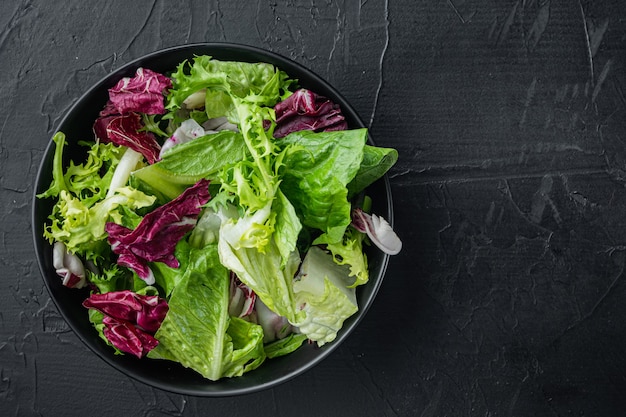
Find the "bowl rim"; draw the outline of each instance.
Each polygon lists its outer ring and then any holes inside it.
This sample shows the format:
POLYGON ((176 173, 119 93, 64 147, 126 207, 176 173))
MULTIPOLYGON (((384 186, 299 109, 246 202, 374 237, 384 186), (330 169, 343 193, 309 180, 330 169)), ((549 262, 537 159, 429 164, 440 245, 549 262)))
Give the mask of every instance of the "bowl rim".
MULTIPOLYGON (((42 154, 33 186, 31 213, 32 237, 39 270, 49 295, 59 313, 72 331, 89 350, 114 369, 129 377, 152 387, 177 394, 202 397, 224 397, 254 393, 275 387, 307 372, 335 351, 354 330, 362 320, 373 303, 384 279, 390 255, 382 254, 378 276, 365 285, 371 286, 368 296, 350 322, 346 322, 333 342, 324 345, 318 354, 303 365, 297 366, 290 371, 269 380, 249 386, 213 388, 217 385, 230 379, 224 378, 218 381, 206 380, 207 387, 195 389, 189 387, 181 388, 173 384, 147 377, 122 364, 96 349, 79 328, 75 327, 60 300, 58 300, 48 278, 50 271, 44 267, 44 254, 40 244, 43 237, 38 226, 37 209, 38 191, 47 172, 43 166, 53 150, 53 142, 49 139, 45 149, 42 154)), ((63 110, 63 115, 52 128, 52 136, 68 121, 83 101, 105 86, 116 82, 123 73, 140 67, 143 62, 153 60, 173 53, 186 52, 191 56, 194 50, 202 49, 227 51, 261 57, 257 62, 270 62, 288 74, 290 69, 306 76, 332 94, 342 104, 342 111, 347 112, 359 127, 366 127, 359 115, 341 93, 329 83, 310 69, 292 59, 277 53, 255 46, 240 43, 224 42, 198 42, 172 46, 152 51, 134 59, 112 70, 93 84, 76 98, 68 108, 63 110)), ((380 179, 386 195, 385 218, 392 227, 394 223, 392 194, 388 175, 386 174, 380 179)), ((373 141, 368 131, 368 144, 375 145, 373 141)))

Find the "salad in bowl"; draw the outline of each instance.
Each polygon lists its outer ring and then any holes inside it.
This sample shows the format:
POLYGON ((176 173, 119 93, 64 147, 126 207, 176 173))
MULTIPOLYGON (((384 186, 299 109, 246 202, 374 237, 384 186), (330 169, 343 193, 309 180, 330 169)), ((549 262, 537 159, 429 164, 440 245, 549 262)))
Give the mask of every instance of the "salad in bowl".
POLYGON ((79 101, 55 133, 39 174, 34 213, 36 245, 46 283, 63 315, 88 345, 111 363, 139 379, 165 389, 195 394, 246 392, 291 378, 323 357, 326 348, 337 343, 370 304, 384 272, 387 256, 399 253, 402 243, 391 227, 390 192, 385 175, 399 157, 394 149, 374 146, 364 126, 341 97, 310 72, 281 57, 248 47, 228 45, 188 45, 135 61, 96 86, 79 101), (193 380, 177 389, 178 373, 193 380), (157 375, 163 368, 177 370, 169 376, 157 375), (263 374, 276 361, 285 364, 263 374), (373 286, 365 297, 360 292, 369 286, 373 286), (248 378, 246 383, 229 382, 248 378))

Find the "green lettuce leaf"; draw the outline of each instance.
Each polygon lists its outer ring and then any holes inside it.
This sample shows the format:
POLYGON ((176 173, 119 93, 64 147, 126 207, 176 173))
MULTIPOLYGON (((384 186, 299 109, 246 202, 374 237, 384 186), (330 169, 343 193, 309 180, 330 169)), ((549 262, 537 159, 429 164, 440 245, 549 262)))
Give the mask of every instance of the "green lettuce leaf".
POLYGON ((253 290, 269 309, 286 318, 293 324, 301 318, 296 311, 293 293, 293 280, 300 263, 300 258, 296 251, 291 252, 285 262, 276 241, 270 236, 262 246, 262 251, 258 246, 259 236, 265 236, 262 224, 269 215, 271 206, 269 202, 266 208, 258 211, 253 215, 245 216, 241 218, 230 218, 224 215, 222 224, 220 228, 218 244, 220 260, 223 265, 237 274, 238 278, 253 290), (258 236, 251 237, 259 227, 258 236))
POLYGON ((183 265, 189 265, 189 259, 191 252, 191 248, 187 240, 188 239, 181 239, 177 244, 175 250, 174 255, 181 265, 179 268, 173 268, 162 262, 154 262, 150 263, 150 268, 153 272, 156 284, 162 289, 166 297, 169 297, 174 289, 184 277, 183 271, 184 271, 183 265))
POLYGON ((63 190, 84 200, 83 204, 90 205, 106 196, 114 172, 126 149, 110 143, 104 144, 98 142, 91 144, 80 142, 84 146, 88 147, 86 161, 76 166, 72 160, 66 168, 63 152, 67 142, 64 132, 57 132, 52 139, 55 144, 55 152, 53 158, 53 180, 49 188, 38 196, 38 198, 58 197, 63 190))
POLYGON ((53 137, 53 141, 55 145, 55 152, 53 158, 53 162, 52 173, 53 179, 48 189, 42 193, 37 195, 38 198, 57 197, 62 190, 67 192, 68 187, 65 181, 64 175, 63 154, 63 150, 66 144, 66 138, 64 132, 57 132, 53 137))
POLYGON ((185 99, 194 93, 204 90, 206 95, 205 102, 205 110, 209 118, 227 116, 231 122, 236 122, 237 118, 232 99, 233 97, 246 98, 260 106, 273 106, 281 98, 285 91, 294 81, 289 80, 287 74, 266 63, 252 63, 214 60, 209 56, 199 56, 194 58, 192 62, 186 61, 180 64, 172 75, 173 87, 168 94, 166 107, 169 111, 181 108, 185 99))
POLYGON ((337 242, 341 240, 347 227, 351 221, 347 184, 351 182, 360 168, 367 134, 366 129, 325 132, 300 131, 292 133, 281 139, 279 143, 285 150, 285 155, 282 161, 282 175, 281 190, 293 205, 300 216, 304 225, 322 230, 327 233, 330 240, 337 242))
POLYGON ((364 149, 363 158, 360 167, 354 178, 347 186, 349 192, 348 197, 350 198, 362 191, 367 187, 380 178, 397 162, 398 156, 397 150, 390 148, 385 148, 365 145, 364 149))
POLYGON ((223 372, 223 376, 228 377, 232 377, 241 376, 242 374, 255 369, 265 361, 266 356, 263 344, 263 330, 261 326, 236 317, 230 317, 230 323, 227 330, 227 333, 231 340, 233 349, 231 359, 225 366, 223 372))
POLYGON ((63 152, 66 142, 65 135, 59 131, 53 138, 56 147, 53 162, 53 180, 49 189, 38 195, 39 198, 58 197, 48 218, 49 222, 44 229, 44 237, 51 243, 58 241, 63 242, 69 252, 78 254, 98 264, 110 256, 110 248, 107 242, 104 227, 107 221, 114 221, 120 224, 134 224, 139 217, 137 210, 151 206, 156 198, 131 187, 121 187, 116 189, 114 193, 108 193, 111 181, 125 151, 125 148, 110 144, 80 142, 88 148, 86 161, 77 166, 72 160, 66 168, 63 164, 63 152))
POLYGON ((276 214, 274 240, 281 255, 283 260, 283 266, 289 257, 296 249, 299 234, 302 228, 302 225, 293 206, 280 189, 276 192, 276 197, 272 205, 272 209, 276 214))
POLYGON ((99 273, 97 274, 87 269, 87 275, 88 281, 95 285, 98 289, 100 293, 123 290, 133 290, 133 277, 131 272, 125 268, 121 268, 116 264, 114 264, 109 267, 103 267, 99 273))
POLYGON ((272 309, 271 305, 276 304, 281 311, 274 311, 291 319, 294 318, 291 296, 287 290, 293 277, 293 271, 285 271, 286 265, 291 262, 300 230, 302 226, 291 203, 279 189, 280 179, 278 172, 285 153, 280 151, 273 141, 271 129, 264 129, 264 121, 273 119, 272 110, 237 98, 232 98, 240 121, 240 129, 249 152, 249 158, 235 164, 225 171, 222 180, 222 193, 235 194, 237 206, 242 213, 239 217, 225 216, 220 229, 220 256, 226 266, 236 271, 242 280, 256 292, 269 296, 272 281, 278 279, 282 282, 276 287, 278 300, 267 299, 266 305, 272 309), (267 262, 267 270, 260 274, 271 281, 266 281, 256 278, 258 268, 250 259, 260 258, 262 262, 267 262), (274 265, 274 254, 278 255, 278 265, 274 265))
POLYGON ((350 287, 355 279, 350 278, 348 266, 335 263, 332 256, 318 247, 314 246, 309 249, 302 264, 299 279, 295 281, 293 287, 295 299, 300 311, 305 313, 305 318, 296 324, 301 332, 321 346, 334 340, 346 319, 358 311, 355 289, 350 287))
POLYGON ((50 242, 59 241, 65 243, 68 251, 86 256, 89 259, 93 260, 107 247, 105 225, 109 220, 120 224, 124 223, 122 212, 115 210, 120 206, 125 206, 133 210, 151 206, 155 200, 155 196, 150 196, 130 187, 123 187, 117 189, 113 195, 97 202, 90 206, 85 199, 81 199, 66 191, 62 190, 49 218, 51 222, 44 230, 44 235, 50 242))
POLYGON ((228 269, 220 264, 216 245, 208 245, 201 249, 191 249, 187 266, 180 265, 184 270, 182 278, 172 292, 168 302, 169 310, 160 328, 155 335, 160 344, 147 354, 149 358, 164 359, 176 361, 189 368, 193 369, 210 380, 217 380, 223 377, 238 376, 259 366, 265 358, 263 347, 263 332, 260 326, 229 317, 228 310, 230 277, 228 269))
POLYGON ((313 241, 312 245, 325 245, 326 249, 331 252, 334 262, 339 265, 345 265, 349 266, 349 276, 354 278, 354 282, 348 287, 354 287, 367 283, 369 278, 367 258, 363 250, 362 244, 365 234, 359 232, 352 227, 348 227, 344 236, 340 242, 334 242, 328 238, 328 234, 323 234, 313 241))
POLYGON ((170 200, 178 196, 187 188, 203 178, 215 181, 219 178, 219 173, 227 166, 242 160, 246 157, 247 150, 241 134, 227 130, 201 137, 188 142, 177 145, 164 155, 160 161, 137 170, 132 173, 133 178, 144 183, 153 191, 160 194, 170 200))
POLYGON ((308 339, 306 335, 299 333, 291 333, 286 337, 267 344, 265 346, 265 353, 268 358, 273 358, 286 355, 295 351, 308 339))
POLYGON ((250 287, 271 310, 293 322, 298 320, 292 292, 292 282, 300 260, 295 248, 301 225, 292 206, 279 190, 280 179, 277 172, 280 166, 282 155, 273 142, 271 129, 264 129, 264 120, 273 120, 272 110, 233 96, 233 101, 240 123, 240 129, 249 153, 248 158, 233 165, 223 172, 221 193, 235 196, 234 206, 221 204, 214 208, 222 220, 219 230, 218 248, 222 264, 236 273, 240 280, 250 287))

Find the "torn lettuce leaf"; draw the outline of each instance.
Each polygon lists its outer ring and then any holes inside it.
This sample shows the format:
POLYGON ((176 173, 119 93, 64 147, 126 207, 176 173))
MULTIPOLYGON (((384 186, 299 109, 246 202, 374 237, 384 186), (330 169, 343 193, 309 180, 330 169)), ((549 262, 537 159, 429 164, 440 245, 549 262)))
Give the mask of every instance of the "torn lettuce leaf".
POLYGON ((283 338, 272 342, 265 345, 265 353, 268 358, 273 358, 286 355, 295 351, 308 339, 306 335, 299 333, 293 333, 283 338))
POLYGON ((398 151, 392 148, 387 148, 365 145, 362 160, 359 169, 354 177, 347 186, 349 191, 348 197, 351 198, 382 177, 398 160, 398 151))
POLYGON ((281 138, 292 132, 304 130, 321 131, 347 130, 347 123, 339 105, 324 97, 306 89, 299 89, 286 99, 276 104, 274 108, 276 115, 276 119, 277 125, 275 130, 274 137, 281 138))
POLYGON ((339 242, 343 236, 346 228, 351 222, 350 214, 351 206, 347 198, 348 194, 347 184, 352 181, 359 169, 363 156, 363 150, 367 135, 367 129, 324 132, 300 131, 291 133, 277 142, 286 151, 282 163, 282 175, 281 190, 294 206, 304 225, 322 230, 328 234, 330 241, 339 242))
POLYGON ((117 263, 132 269, 150 285, 154 283, 154 276, 147 262, 162 262, 171 267, 175 268, 179 266, 179 262, 174 255, 176 245, 186 234, 192 230, 203 207, 211 198, 208 190, 209 180, 202 179, 187 189, 175 199, 157 208, 145 215, 137 227, 133 229, 111 222, 107 222, 105 228, 108 235, 107 239, 114 253, 119 255, 117 263))
POLYGON ((88 147, 86 161, 76 166, 74 161, 70 161, 68 166, 64 166, 64 149, 67 143, 66 137, 61 131, 54 135, 55 152, 53 159, 53 180, 49 188, 37 196, 40 198, 57 197, 63 190, 80 197, 84 204, 89 205, 105 197, 115 171, 126 149, 113 144, 94 143, 90 144, 81 141, 82 146, 88 147))
POLYGON ((169 311, 155 336, 160 344, 148 353, 149 358, 173 360, 196 371, 206 378, 212 380, 217 380, 223 377, 234 377, 254 369, 264 361, 265 357, 263 349, 263 329, 258 325, 229 317, 228 312, 230 277, 229 271, 220 263, 216 245, 208 245, 201 249, 191 249, 187 265, 181 266, 184 270, 183 278, 174 289, 168 302, 169 311))
POLYGON ((107 234, 104 227, 109 220, 118 223, 123 223, 122 214, 117 208, 123 206, 133 210, 151 206, 156 199, 130 187, 123 187, 117 189, 113 195, 95 203, 91 207, 85 204, 86 199, 81 199, 65 191, 62 191, 50 217, 51 222, 44 231, 44 235, 50 242, 59 241, 65 243, 68 251, 82 255, 87 259, 96 261, 104 253, 109 254, 110 248, 106 241, 107 234))
MULTIPOLYGON (((236 274, 242 282, 249 286, 270 309, 280 315, 285 317, 292 323, 296 323, 300 318, 296 311, 293 293, 293 279, 300 263, 300 258, 296 251, 291 252, 285 262, 271 234, 263 246, 262 252, 257 245, 258 236, 251 238, 254 234, 254 230, 260 227, 260 233, 264 233, 263 227, 259 223, 265 218, 264 214, 269 213, 269 204, 268 209, 258 211, 255 215, 235 219, 224 216, 220 227, 218 245, 221 263, 236 274)), ((226 209, 220 209, 222 214, 226 209)))
POLYGON ((228 377, 236 377, 255 369, 265 361, 266 356, 263 344, 263 329, 259 325, 237 317, 230 317, 230 322, 227 330, 227 334, 230 338, 232 343, 232 350, 231 359, 224 365, 223 376, 228 377))
POLYGON ((320 346, 333 341, 342 327, 345 320, 358 311, 355 289, 350 287, 354 280, 350 278, 349 268, 345 265, 339 265, 335 263, 332 256, 318 247, 314 246, 309 249, 301 266, 299 275, 293 286, 294 296, 300 313, 305 313, 305 318, 297 323, 300 332, 304 334, 311 340, 316 342, 320 346))
POLYGON ((119 80, 117 84, 109 89, 109 100, 105 107, 104 114, 114 112, 118 114, 133 112, 148 114, 162 114, 165 112, 164 103, 164 96, 172 84, 169 78, 159 73, 153 71, 149 69, 139 67, 133 77, 125 77, 119 80))
POLYGON ((113 144, 104 144, 97 142, 93 144, 81 143, 88 147, 86 161, 77 165, 71 160, 68 167, 63 167, 63 153, 66 142, 65 134, 57 133, 53 139, 56 146, 53 163, 53 180, 49 189, 39 195, 39 197, 58 197, 49 217, 49 221, 44 230, 44 237, 51 243, 58 241, 64 243, 68 251, 82 256, 88 260, 99 262, 109 257, 111 252, 106 240, 105 225, 107 221, 115 221, 121 224, 136 222, 139 217, 137 210, 152 206, 156 198, 131 187, 118 187, 113 194, 107 195, 115 171, 126 149, 113 144))
POLYGON ((127 113, 100 117, 94 122, 93 129, 94 133, 99 140, 105 143, 111 142, 117 145, 130 148, 143 155, 150 164, 154 163, 158 160, 161 147, 153 133, 145 130, 142 118, 138 113, 127 113))
POLYGON ((201 137, 188 142, 177 145, 164 154, 160 161, 132 172, 132 177, 147 185, 153 190, 168 199, 176 198, 187 188, 203 178, 213 181, 217 181, 220 173, 224 167, 242 160, 246 157, 247 149, 241 134, 227 130, 201 137))
POLYGON ((349 266, 349 277, 353 278, 354 282, 348 286, 351 288, 367 283, 369 279, 369 273, 368 269, 367 258, 363 250, 363 240, 365 235, 350 227, 348 227, 343 238, 340 242, 334 242, 329 239, 327 234, 322 234, 311 243, 314 245, 325 245, 325 247, 332 255, 334 262, 339 265, 345 265, 349 266))
MULTIPOLYGON (((287 74, 270 64, 264 63, 252 63, 214 60, 209 56, 197 56, 191 61, 185 61, 178 66, 176 71, 172 75, 173 87, 167 97, 166 109, 171 111, 181 108, 186 99, 194 93, 203 92, 205 108, 208 118, 227 116, 231 122, 237 122, 237 116, 233 102, 233 97, 246 98, 260 106, 273 106, 285 93, 289 86, 293 84, 294 80, 289 80, 287 74)), ((198 101, 198 97, 194 97, 194 101, 198 101)))

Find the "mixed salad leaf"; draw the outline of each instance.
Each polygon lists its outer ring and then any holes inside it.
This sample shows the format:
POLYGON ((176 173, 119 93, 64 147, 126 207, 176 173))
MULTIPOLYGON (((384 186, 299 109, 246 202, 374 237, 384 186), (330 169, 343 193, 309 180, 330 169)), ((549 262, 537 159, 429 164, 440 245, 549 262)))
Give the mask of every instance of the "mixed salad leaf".
POLYGON ((401 251, 401 242, 388 223, 361 203, 367 187, 385 174, 398 158, 397 150, 367 145, 367 129, 350 129, 337 103, 301 87, 284 72, 270 64, 220 61, 208 56, 199 56, 181 63, 168 75, 140 67, 133 77, 122 78, 109 92, 109 99, 94 122, 92 138, 81 138, 87 154, 83 162, 64 162, 65 135, 59 131, 54 137, 55 149, 51 186, 38 197, 56 199, 43 235, 51 244, 53 264, 65 287, 87 288, 90 294, 83 304, 95 330, 117 353, 175 361, 211 380, 239 376, 260 366, 266 360, 293 352, 306 342, 322 345, 334 341, 345 320, 358 311, 356 287, 368 284, 369 274, 364 245, 374 244, 390 255, 401 251))

